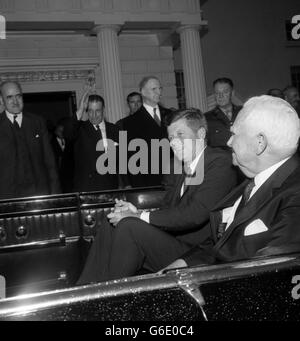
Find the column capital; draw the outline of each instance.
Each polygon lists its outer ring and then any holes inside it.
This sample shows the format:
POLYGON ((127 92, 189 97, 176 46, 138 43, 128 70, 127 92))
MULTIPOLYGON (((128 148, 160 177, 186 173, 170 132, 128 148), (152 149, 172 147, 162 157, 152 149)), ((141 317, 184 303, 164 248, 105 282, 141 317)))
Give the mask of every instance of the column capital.
POLYGON ((203 25, 199 24, 184 24, 186 25, 182 25, 177 28, 176 32, 179 34, 183 33, 182 32, 190 30, 195 31, 200 31, 200 29, 201 29, 203 25))
POLYGON ((102 24, 100 25, 96 25, 93 29, 94 32, 98 34, 99 33, 102 31, 106 30, 110 30, 116 32, 118 34, 123 26, 116 24, 102 24))

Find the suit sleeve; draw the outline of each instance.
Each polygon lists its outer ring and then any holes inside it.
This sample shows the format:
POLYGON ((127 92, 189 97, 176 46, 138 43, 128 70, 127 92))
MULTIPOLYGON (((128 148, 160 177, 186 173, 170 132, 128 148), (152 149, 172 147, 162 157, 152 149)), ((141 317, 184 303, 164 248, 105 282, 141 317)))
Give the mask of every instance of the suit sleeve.
POLYGON ((214 244, 212 239, 208 238, 202 245, 198 245, 192 248, 187 252, 179 258, 183 259, 187 264, 189 266, 209 265, 212 264, 216 263, 216 259, 213 246, 214 244))
MULTIPOLYGON (((252 257, 272 256, 273 255, 287 254, 300 251, 300 232, 299 228, 300 210, 300 190, 296 190, 285 194, 285 198, 280 199, 280 206, 270 207, 270 215, 275 211, 274 218, 267 224, 268 230, 268 236, 266 241, 262 247, 256 251, 256 252, 252 257)), ((181 257, 180 258, 184 259, 189 266, 204 264, 212 264, 218 262, 218 260, 223 262, 225 260, 220 259, 219 254, 216 254, 214 249, 212 240, 208 240, 207 243, 193 248, 181 257)), ((242 245, 242 241, 238 242, 242 245)))
POLYGON ((185 232, 192 231, 206 224, 209 219, 209 214, 212 208, 236 185, 236 173, 232 166, 230 158, 220 155, 211 162, 205 174, 203 183, 197 187, 190 196, 187 196, 186 200, 182 200, 175 206, 155 211, 150 213, 150 222, 151 224, 169 232, 185 232))
POLYGON ((296 191, 287 195, 285 200, 282 200, 282 203, 273 221, 269 227, 270 238, 265 247, 257 251, 256 256, 263 256, 275 254, 294 252, 300 252, 300 231, 299 227, 300 211, 300 190, 296 190, 296 191))

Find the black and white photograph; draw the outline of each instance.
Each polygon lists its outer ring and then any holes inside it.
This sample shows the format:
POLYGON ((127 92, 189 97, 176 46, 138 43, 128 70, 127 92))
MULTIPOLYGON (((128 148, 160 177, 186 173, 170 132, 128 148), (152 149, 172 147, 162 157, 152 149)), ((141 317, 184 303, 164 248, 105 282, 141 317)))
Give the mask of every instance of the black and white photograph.
POLYGON ((119 336, 133 339, 145 336, 176 336, 199 337, 210 322, 300 322, 300 0, 0 0, 0 321, 100 321, 98 336, 119 336))

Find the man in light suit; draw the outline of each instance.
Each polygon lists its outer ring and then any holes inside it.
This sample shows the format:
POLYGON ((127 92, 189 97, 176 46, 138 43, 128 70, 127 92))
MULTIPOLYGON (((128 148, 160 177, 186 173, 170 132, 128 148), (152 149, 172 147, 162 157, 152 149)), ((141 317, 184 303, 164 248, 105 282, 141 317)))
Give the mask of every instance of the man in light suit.
POLYGON ((152 271, 157 271, 168 264, 193 246, 205 240, 210 232, 208 229, 203 229, 208 221, 210 209, 236 185, 236 178, 229 153, 222 150, 213 149, 206 146, 206 135, 207 127, 205 117, 199 110, 193 109, 175 112, 168 123, 168 131, 171 146, 177 159, 184 162, 186 170, 188 166, 194 176, 188 176, 184 173, 178 174, 175 186, 167 192, 164 202, 164 207, 156 211, 150 212, 139 211, 130 203, 118 201, 114 212, 108 215, 111 223, 117 225, 115 229, 107 223, 103 223, 93 244, 84 270, 78 284, 93 282, 133 275, 143 268, 152 271))
POLYGON ((19 83, 10 81, 0 84, 1 98, 5 111, 0 114, 0 198, 4 199, 40 195, 45 195, 59 193, 60 189, 56 165, 47 130, 46 125, 42 118, 23 111, 24 106, 21 87, 19 83))
POLYGON ((171 264, 167 268, 182 267, 189 265, 208 264, 246 259, 259 256, 281 254, 300 250, 300 161, 296 154, 300 132, 300 123, 296 112, 292 106, 282 99, 269 96, 263 96, 250 99, 239 114, 231 130, 232 135, 227 145, 232 149, 233 161, 249 179, 238 187, 214 207, 211 214, 210 225, 212 236, 206 242, 194 247, 171 264))

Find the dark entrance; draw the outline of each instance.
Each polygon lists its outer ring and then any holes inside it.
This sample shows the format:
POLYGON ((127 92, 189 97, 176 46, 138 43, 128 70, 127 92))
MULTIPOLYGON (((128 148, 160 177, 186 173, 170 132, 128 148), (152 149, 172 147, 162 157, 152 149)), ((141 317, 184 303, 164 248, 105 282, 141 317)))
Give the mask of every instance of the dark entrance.
POLYGON ((63 118, 72 116, 72 114, 76 112, 76 93, 73 91, 69 91, 67 92, 54 92, 32 93, 27 93, 23 94, 24 102, 24 106, 25 110, 31 113, 42 116, 46 120, 49 131, 53 130, 59 120, 63 118))

